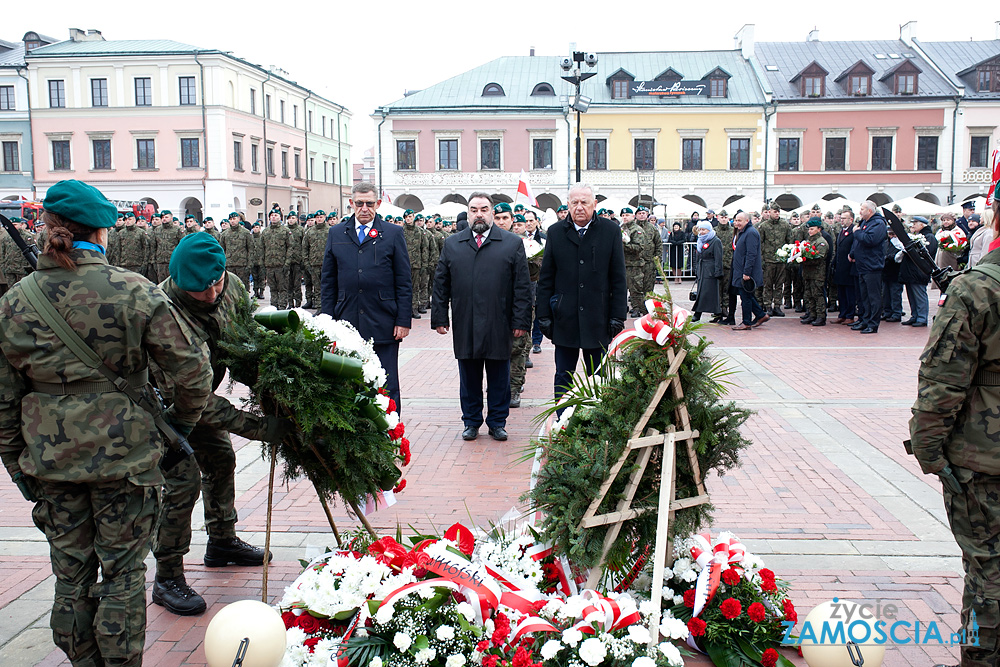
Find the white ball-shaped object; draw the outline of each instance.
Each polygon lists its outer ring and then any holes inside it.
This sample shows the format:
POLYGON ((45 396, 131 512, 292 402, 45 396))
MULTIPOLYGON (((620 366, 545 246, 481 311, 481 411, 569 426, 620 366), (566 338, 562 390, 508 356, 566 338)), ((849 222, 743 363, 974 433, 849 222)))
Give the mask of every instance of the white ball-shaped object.
POLYGON ((248 638, 249 642, 242 667, 275 667, 282 661, 286 645, 286 628, 278 612, 270 606, 256 600, 243 600, 227 605, 216 614, 207 627, 204 644, 207 662, 210 667, 231 667, 236 657, 243 639, 248 638))
POLYGON ((864 659, 864 667, 880 667, 885 656, 885 645, 876 643, 875 623, 879 620, 866 613, 862 614, 857 603, 836 598, 836 602, 830 601, 819 604, 810 611, 798 629, 802 640, 800 645, 804 659, 809 667, 854 667, 846 643, 849 639, 855 642, 864 659), (807 624, 815 639, 806 635, 804 631, 807 624))

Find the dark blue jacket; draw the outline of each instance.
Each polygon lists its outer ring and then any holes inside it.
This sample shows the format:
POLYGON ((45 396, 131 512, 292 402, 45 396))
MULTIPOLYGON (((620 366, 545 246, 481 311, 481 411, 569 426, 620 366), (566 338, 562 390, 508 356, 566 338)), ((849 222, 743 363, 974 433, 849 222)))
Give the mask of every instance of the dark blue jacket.
POLYGON ((886 254, 887 232, 887 224, 882 214, 877 211, 867 221, 861 220, 860 226, 854 233, 854 242, 851 255, 854 259, 859 274, 863 274, 883 271, 886 254))
POLYGON ((376 236, 366 236, 364 243, 359 243, 355 227, 355 217, 353 216, 330 228, 328 235, 321 277, 321 308, 323 313, 352 323, 364 338, 372 338, 375 344, 394 343, 394 328, 398 326, 407 328, 411 327, 412 291, 410 262, 401 228, 383 221, 380 216, 376 216, 369 231, 375 230, 376 236))
POLYGON ((732 274, 731 285, 737 287, 742 287, 744 274, 750 276, 758 287, 762 286, 763 280, 760 234, 749 220, 743 229, 737 232, 737 238, 732 260, 732 274))
POLYGON ((840 231, 837 238, 836 253, 834 259, 833 276, 835 284, 840 285, 854 285, 854 280, 857 275, 856 266, 848 259, 853 247, 854 238, 853 235, 853 225, 840 231))

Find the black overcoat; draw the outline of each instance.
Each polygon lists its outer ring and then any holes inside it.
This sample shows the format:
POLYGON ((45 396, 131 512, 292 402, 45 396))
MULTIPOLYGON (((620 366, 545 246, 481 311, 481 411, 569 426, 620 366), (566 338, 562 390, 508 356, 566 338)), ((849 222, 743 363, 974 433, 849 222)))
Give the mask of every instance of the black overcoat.
POLYGON ((436 268, 431 315, 431 328, 452 326, 453 346, 456 359, 483 359, 502 360, 510 358, 513 342, 513 329, 531 330, 531 288, 524 244, 520 237, 493 225, 486 234, 482 246, 478 247, 471 228, 467 227, 446 239, 436 268), (451 309, 451 325, 449 321, 449 305, 451 309))
POLYGON ((615 223, 595 216, 582 240, 571 218, 552 224, 547 231, 547 241, 537 287, 536 312, 539 319, 551 319, 553 323, 553 343, 564 347, 591 349, 606 347, 610 341, 608 326, 611 319, 625 321, 627 313, 627 287, 621 230, 615 223))
POLYGON ((709 242, 705 243, 699 240, 701 251, 695 253, 698 262, 697 277, 697 298, 693 307, 694 312, 702 312, 715 314, 721 311, 719 283, 723 275, 723 248, 721 240, 715 235, 709 242))

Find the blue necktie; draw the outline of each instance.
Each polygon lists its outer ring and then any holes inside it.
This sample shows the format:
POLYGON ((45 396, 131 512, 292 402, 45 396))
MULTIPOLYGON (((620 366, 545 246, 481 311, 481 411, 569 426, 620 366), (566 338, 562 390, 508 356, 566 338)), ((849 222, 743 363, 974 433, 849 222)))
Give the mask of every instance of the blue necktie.
POLYGON ((366 233, 366 225, 362 224, 359 228, 358 235, 359 244, 363 244, 365 239, 366 233))
POLYGON ((581 228, 577 231, 579 231, 579 235, 582 240, 584 236, 586 231, 586 229, 585 228, 581 228))

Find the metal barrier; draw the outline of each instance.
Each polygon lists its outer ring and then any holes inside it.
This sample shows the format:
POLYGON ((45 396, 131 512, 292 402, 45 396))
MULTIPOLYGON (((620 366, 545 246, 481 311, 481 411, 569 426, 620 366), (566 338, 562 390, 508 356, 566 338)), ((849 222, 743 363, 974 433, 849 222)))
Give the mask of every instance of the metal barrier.
MULTIPOLYGON (((686 242, 683 246, 683 260, 680 274, 682 278, 695 278, 695 265, 697 260, 696 253, 697 242, 686 242)), ((671 264, 673 244, 663 242, 662 246, 661 263, 668 278, 674 278, 674 268, 671 264)))

